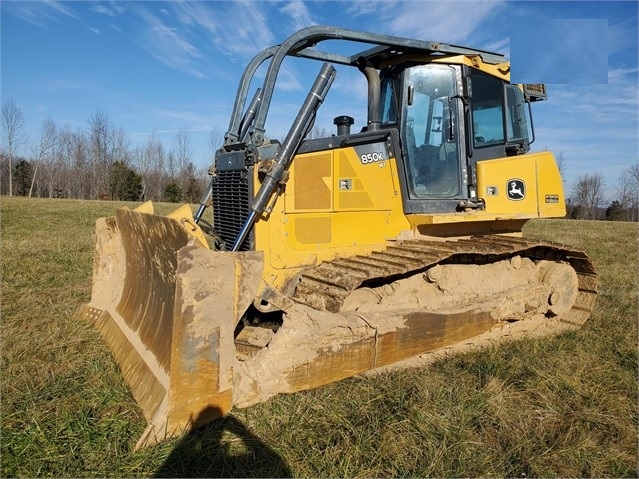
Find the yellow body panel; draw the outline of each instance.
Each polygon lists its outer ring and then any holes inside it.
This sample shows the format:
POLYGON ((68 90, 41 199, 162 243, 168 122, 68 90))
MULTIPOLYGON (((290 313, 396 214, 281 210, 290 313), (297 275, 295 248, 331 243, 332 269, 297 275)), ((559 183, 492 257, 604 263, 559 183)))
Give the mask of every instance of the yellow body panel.
POLYGON ((468 56, 466 55, 440 55, 436 56, 430 55, 404 55, 400 58, 393 58, 384 66, 390 66, 394 64, 400 64, 409 61, 414 61, 418 63, 438 63, 446 65, 456 64, 459 65, 465 65, 482 71, 493 76, 508 82, 510 81, 510 66, 509 62, 494 64, 483 62, 479 55, 468 56))
POLYGON ((545 152, 477 162, 478 196, 485 200, 486 209, 458 212, 404 215, 395 158, 367 163, 361 162, 354 148, 346 147, 297 155, 293 161, 284 193, 278 197, 268 218, 262 217, 255 224, 256 249, 265 252, 263 283, 278 288, 283 287, 303 268, 341 257, 347 257, 384 249, 387 241, 403 236, 423 235, 448 237, 495 233, 517 233, 528 219, 542 217, 561 217, 565 215, 563 191, 560 176, 551 153, 545 152), (506 194, 513 180, 522 181, 523 197, 514 199, 506 194))
POLYGON ((265 269, 263 277, 266 282, 276 287, 281 286, 297 273, 300 267, 309 266, 338 257, 351 256, 383 249, 387 240, 397 237, 403 231, 410 230, 410 225, 403 213, 395 158, 363 164, 354 149, 349 147, 297 155, 292 163, 284 194, 278 198, 268 218, 262 218, 255 223, 256 249, 265 251, 265 269))
POLYGON ((562 217, 566 215, 562 181, 552 153, 548 152, 542 152, 477 162, 477 172, 478 196, 484 199, 486 204, 486 212, 501 217, 524 218, 522 217, 535 218, 562 217))
POLYGON ((457 55, 455 56, 451 56, 431 57, 430 62, 434 63, 451 64, 463 64, 477 69, 508 82, 510 81, 510 64, 507 62, 496 64, 484 63, 479 55, 470 56, 464 55, 457 55))

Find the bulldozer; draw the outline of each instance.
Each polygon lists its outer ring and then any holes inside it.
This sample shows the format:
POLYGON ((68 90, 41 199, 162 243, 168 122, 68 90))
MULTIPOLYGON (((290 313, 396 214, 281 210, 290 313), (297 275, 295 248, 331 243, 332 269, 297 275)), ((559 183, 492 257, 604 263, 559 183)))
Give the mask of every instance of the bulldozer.
POLYGON ((79 313, 94 324, 114 356, 149 425, 135 447, 147 446, 196 428, 238 408, 250 406, 282 393, 294 393, 384 368, 407 366, 434 355, 508 339, 557 333, 580 327, 589 318, 597 295, 597 273, 586 253, 573 247, 523 238, 522 227, 532 218, 564 218, 566 211, 561 175, 551 151, 530 152, 535 137, 531 104, 548 98, 545 84, 510 84, 510 62, 501 54, 460 46, 327 26, 312 26, 296 32, 280 44, 264 49, 247 65, 239 83, 227 132, 209 170, 210 180, 199 207, 184 205, 167 216, 157 215, 149 201, 134 209, 118 208, 114 216, 97 219, 92 297, 79 313), (283 140, 268 137, 265 127, 283 61, 291 58, 320 68, 283 140), (333 111, 335 131, 326 137, 309 135, 339 69, 350 69, 366 79, 366 116, 360 129, 346 111, 333 111))

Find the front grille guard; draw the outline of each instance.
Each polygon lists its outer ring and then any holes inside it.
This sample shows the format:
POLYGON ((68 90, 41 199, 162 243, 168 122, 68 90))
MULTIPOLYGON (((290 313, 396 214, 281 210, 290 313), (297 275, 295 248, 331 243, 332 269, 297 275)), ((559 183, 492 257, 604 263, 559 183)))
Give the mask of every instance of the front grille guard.
MULTIPOLYGON (((253 166, 247 169, 218 171, 212 186, 212 194, 214 218, 213 223, 215 231, 223 241, 222 250, 230 250, 249 214, 251 197, 253 197, 252 186, 253 166)), ((254 250, 254 235, 252 231, 242 243, 238 251, 247 251, 254 250)))

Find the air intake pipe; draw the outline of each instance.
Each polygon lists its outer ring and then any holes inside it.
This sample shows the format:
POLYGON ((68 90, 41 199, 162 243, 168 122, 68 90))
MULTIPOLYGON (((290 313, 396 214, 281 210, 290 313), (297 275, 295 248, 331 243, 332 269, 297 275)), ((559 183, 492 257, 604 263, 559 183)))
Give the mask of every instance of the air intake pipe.
POLYGON ((335 117, 333 122, 337 127, 337 136, 348 135, 350 134, 350 126, 354 124, 354 120, 351 116, 343 115, 341 116, 335 117))

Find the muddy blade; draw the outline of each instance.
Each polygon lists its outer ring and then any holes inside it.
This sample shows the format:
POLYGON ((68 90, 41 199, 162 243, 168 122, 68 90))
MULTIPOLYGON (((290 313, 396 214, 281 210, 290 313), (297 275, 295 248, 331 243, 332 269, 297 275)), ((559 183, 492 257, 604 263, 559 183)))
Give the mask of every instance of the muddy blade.
POLYGON ((91 302, 82 308, 81 315, 93 322, 114 356, 133 395, 149 424, 137 447, 153 443, 208 421, 229 411, 232 406, 232 368, 224 361, 233 354, 220 354, 221 350, 233 348, 233 330, 238 318, 237 311, 244 311, 253 299, 261 271, 261 258, 257 255, 217 253, 195 245, 176 219, 120 209, 114 217, 99 219, 96 224, 96 248, 92 296, 91 302), (237 274, 249 279, 250 284, 234 279, 237 274), (252 271, 242 275, 247 268, 252 271))

